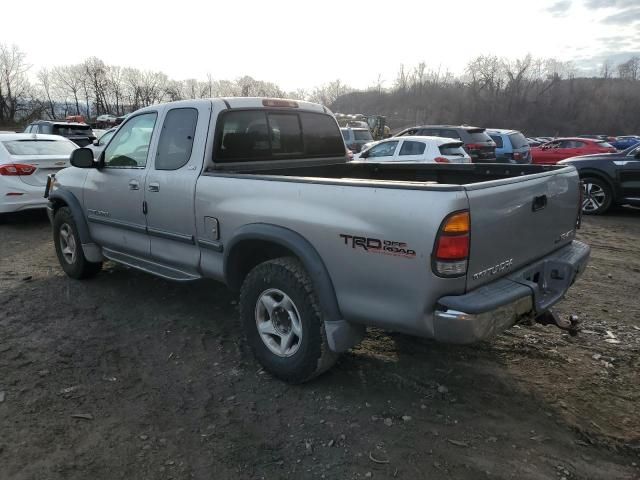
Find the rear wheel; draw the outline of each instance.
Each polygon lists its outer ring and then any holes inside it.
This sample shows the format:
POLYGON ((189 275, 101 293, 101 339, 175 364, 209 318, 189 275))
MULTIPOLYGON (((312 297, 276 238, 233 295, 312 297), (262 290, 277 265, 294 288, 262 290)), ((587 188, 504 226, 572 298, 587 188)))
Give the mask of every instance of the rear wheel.
POLYGON ((77 279, 89 278, 96 275, 100 271, 102 264, 100 263, 89 262, 85 257, 83 252, 80 238, 78 234, 76 225, 70 210, 68 207, 62 207, 56 212, 53 223, 54 244, 59 262, 62 268, 69 277, 77 279))
POLYGON ((586 177, 582 180, 583 184, 583 192, 582 213, 589 215, 597 215, 605 213, 611 205, 612 201, 612 192, 610 187, 605 180, 595 177, 586 177))
POLYGON ((290 383, 300 383, 311 379, 329 369, 337 361, 338 355, 329 349, 319 304, 312 282, 303 266, 295 257, 284 257, 265 262, 257 266, 248 274, 241 288, 240 305, 240 315, 248 342, 258 360, 266 370, 275 376, 290 383))

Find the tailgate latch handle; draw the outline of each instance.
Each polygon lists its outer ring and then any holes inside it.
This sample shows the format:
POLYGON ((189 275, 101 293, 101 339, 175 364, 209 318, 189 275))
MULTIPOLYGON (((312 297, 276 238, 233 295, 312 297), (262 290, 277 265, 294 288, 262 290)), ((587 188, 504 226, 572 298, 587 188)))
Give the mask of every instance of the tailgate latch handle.
POLYGON ((547 196, 545 195, 540 195, 542 196, 538 196, 534 197, 532 205, 532 211, 535 212, 541 210, 545 208, 547 204, 547 196))

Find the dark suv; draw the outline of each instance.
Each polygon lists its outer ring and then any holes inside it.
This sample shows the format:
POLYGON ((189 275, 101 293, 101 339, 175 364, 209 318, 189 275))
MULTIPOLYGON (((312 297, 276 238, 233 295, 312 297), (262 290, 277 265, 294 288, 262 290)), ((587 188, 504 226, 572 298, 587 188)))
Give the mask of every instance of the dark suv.
POLYGON ((491 163, 496 162, 496 144, 486 132, 484 128, 465 126, 437 125, 422 125, 424 126, 409 127, 393 136, 431 136, 457 139, 464 143, 464 148, 470 156, 473 162, 491 163))
POLYGON ((34 133, 60 135, 69 139, 81 147, 91 145, 96 138, 90 126, 83 123, 76 123, 60 121, 37 120, 26 127, 24 133, 34 133))

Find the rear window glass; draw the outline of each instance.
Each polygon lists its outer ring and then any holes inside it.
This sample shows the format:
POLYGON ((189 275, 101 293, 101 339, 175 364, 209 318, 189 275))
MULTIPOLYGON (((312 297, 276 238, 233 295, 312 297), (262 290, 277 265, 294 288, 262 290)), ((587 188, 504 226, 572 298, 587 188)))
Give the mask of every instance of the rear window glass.
POLYGON ((490 138, 495 142, 497 147, 500 148, 504 147, 503 146, 503 141, 501 136, 497 135, 490 135, 490 138))
POLYGON ((468 138, 467 142, 470 143, 486 142, 491 140, 491 138, 485 131, 481 130, 468 130, 467 132, 468 138))
POLYGON ((50 140, 12 140, 1 142, 11 155, 19 156, 30 155, 70 155, 78 146, 68 141, 50 140))
POLYGON ((465 156, 465 152, 463 148, 463 143, 450 143, 448 144, 444 144, 439 146, 439 150, 441 155, 450 156, 459 156, 461 157, 465 156))
POLYGON ((175 170, 180 168, 186 164, 190 159, 191 155, 198 115, 197 109, 191 108, 177 108, 168 112, 164 121, 159 140, 155 165, 156 170, 175 170))
POLYGON ((345 155, 344 140, 334 118, 328 115, 305 112, 275 112, 262 109, 225 112, 221 117, 217 140, 216 161, 222 163, 229 162, 266 160, 333 157, 345 155))
POLYGON ((403 156, 404 155, 421 155, 425 152, 426 144, 422 142, 410 141, 404 141, 400 151, 399 155, 403 156))
POLYGON ((94 136, 90 126, 76 125, 72 126, 66 125, 53 125, 52 134, 60 135, 65 136, 76 136, 74 135, 83 136, 88 136, 92 137, 94 136))
POLYGON ((373 140, 373 138, 369 130, 353 130, 354 138, 356 140, 364 140, 368 141, 373 140))
POLYGON ((528 142, 527 140, 522 133, 515 133, 509 135, 509 138, 514 149, 519 149, 528 146, 528 142))

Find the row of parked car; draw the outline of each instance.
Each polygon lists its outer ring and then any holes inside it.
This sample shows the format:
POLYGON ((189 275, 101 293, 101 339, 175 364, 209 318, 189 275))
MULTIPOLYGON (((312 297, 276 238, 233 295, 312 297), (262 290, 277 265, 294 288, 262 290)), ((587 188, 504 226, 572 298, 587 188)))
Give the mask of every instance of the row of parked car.
POLYGON ((627 204, 640 206, 640 136, 611 137, 604 135, 582 135, 574 137, 553 138, 547 137, 527 138, 520 131, 503 129, 489 129, 467 126, 437 125, 423 125, 404 129, 389 138, 375 142, 366 128, 341 128, 343 137, 354 161, 365 162, 450 163, 482 163, 545 164, 570 163, 579 170, 584 186, 583 211, 588 214, 600 214, 605 212, 613 205, 627 204))

